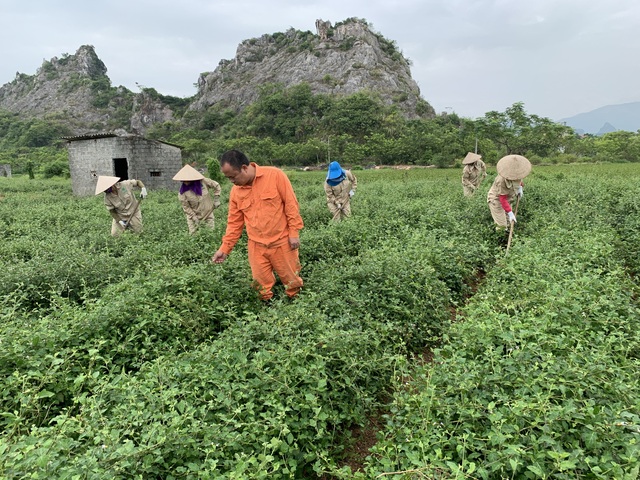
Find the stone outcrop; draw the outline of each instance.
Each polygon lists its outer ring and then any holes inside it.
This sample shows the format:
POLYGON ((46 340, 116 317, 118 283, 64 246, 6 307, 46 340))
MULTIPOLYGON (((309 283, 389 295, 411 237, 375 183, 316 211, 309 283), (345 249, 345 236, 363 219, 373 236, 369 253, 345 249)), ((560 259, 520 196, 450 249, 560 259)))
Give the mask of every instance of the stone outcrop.
POLYGON ((410 74, 410 65, 393 42, 372 31, 365 20, 348 19, 333 26, 330 21, 316 21, 317 34, 292 29, 243 41, 232 60, 221 60, 215 71, 200 75, 197 94, 192 99, 177 99, 160 95, 152 88, 142 88, 140 93, 134 93, 123 87, 112 87, 106 68, 91 45, 81 46, 74 55, 65 54, 45 61, 34 75, 18 73, 13 81, 0 87, 0 109, 19 114, 23 118, 47 118, 65 123, 76 136, 121 128, 143 136, 153 124, 180 120, 185 108, 191 118, 213 106, 240 111, 256 100, 263 85, 271 83, 289 87, 302 83, 309 84, 313 94, 348 95, 365 90, 377 93, 386 104, 396 105, 406 118, 427 117, 435 115, 432 107, 420 96, 420 90, 410 74), (183 100, 178 113, 175 100, 183 100))
POLYGON ((13 81, 0 87, 0 109, 16 113, 25 118, 31 117, 57 120, 68 125, 75 135, 89 134, 119 128, 142 134, 154 123, 163 122, 173 119, 173 113, 168 107, 144 90, 136 95, 124 87, 112 87, 107 72, 107 68, 97 55, 93 46, 86 45, 80 47, 75 54, 45 60, 34 76, 18 73, 13 81))
POLYGON ((130 126, 132 132, 142 135, 155 123, 162 123, 174 120, 174 114, 170 107, 166 105, 152 95, 150 95, 148 91, 144 90, 134 97, 130 126))
POLYGON ((363 90, 376 91, 387 104, 396 104, 407 118, 435 115, 433 108, 420 97, 420 90, 410 73, 410 65, 393 43, 373 32, 364 20, 351 19, 331 28, 330 23, 319 20, 317 26, 320 35, 290 29, 286 32, 243 41, 238 47, 234 59, 221 61, 215 71, 202 74, 198 81, 198 91, 190 110, 203 110, 213 105, 219 105, 239 110, 257 100, 260 86, 269 83, 279 83, 288 87, 304 82, 309 84, 313 92, 337 95, 349 95, 363 90))
POLYGON ((92 105, 95 95, 91 88, 93 83, 106 76, 106 67, 96 54, 92 46, 81 46, 75 55, 65 55, 60 58, 54 57, 50 61, 45 60, 34 76, 18 73, 13 81, 0 87, 0 108, 12 112, 37 118, 56 117, 78 125, 86 124, 103 123, 109 120, 109 112, 99 110, 92 105))
POLYGON ((316 22, 316 30, 319 37, 321 41, 326 41, 328 38, 329 28, 330 30, 332 26, 330 21, 324 21, 321 19, 317 19, 316 22))

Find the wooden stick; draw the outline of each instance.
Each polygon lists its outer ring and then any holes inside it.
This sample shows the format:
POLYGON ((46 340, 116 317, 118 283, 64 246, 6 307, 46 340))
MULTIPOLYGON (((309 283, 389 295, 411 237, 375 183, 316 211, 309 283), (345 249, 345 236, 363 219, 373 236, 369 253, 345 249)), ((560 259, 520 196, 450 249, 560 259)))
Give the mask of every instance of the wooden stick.
POLYGON ((129 226, 130 222, 133 217, 139 210, 140 205, 143 199, 142 196, 138 201, 135 208, 133 212, 125 223, 124 230, 126 230, 129 226))
MULTIPOLYGON (((506 248, 505 256, 507 255, 511 244, 514 228, 515 225, 515 221, 511 221, 510 230, 507 247, 506 248)), ((519 204, 520 196, 517 196, 517 199, 515 208, 514 215, 517 215, 518 206, 519 204)))

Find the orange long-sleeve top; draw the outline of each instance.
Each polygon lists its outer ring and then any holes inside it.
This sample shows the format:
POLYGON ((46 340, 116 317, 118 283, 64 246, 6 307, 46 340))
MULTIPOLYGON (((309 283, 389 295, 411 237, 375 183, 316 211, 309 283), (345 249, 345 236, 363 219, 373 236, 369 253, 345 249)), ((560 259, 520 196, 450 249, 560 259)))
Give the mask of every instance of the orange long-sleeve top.
POLYGON ((303 221, 299 211, 299 205, 293 189, 288 178, 280 169, 273 167, 263 167, 251 162, 256 169, 256 174, 252 184, 243 186, 234 185, 230 191, 227 228, 222 240, 221 250, 226 254, 230 254, 241 235, 245 224, 249 240, 268 246, 279 244, 290 237, 299 238, 299 232, 303 227, 303 221))

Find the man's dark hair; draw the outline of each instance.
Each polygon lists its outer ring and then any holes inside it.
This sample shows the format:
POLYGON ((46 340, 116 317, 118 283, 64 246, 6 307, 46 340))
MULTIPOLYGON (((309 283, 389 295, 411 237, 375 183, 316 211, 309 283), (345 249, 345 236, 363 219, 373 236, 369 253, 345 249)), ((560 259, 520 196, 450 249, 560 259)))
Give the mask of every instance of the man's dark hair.
POLYGON ((224 164, 228 164, 235 170, 240 170, 242 165, 250 165, 250 161, 244 153, 238 150, 229 150, 222 155, 220 159, 220 167, 224 164))

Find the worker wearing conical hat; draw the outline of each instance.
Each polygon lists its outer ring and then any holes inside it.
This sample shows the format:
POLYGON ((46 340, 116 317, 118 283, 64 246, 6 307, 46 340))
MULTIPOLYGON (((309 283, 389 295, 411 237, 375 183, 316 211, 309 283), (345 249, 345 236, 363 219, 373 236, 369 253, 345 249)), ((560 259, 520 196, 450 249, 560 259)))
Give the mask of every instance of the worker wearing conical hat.
POLYGON ((354 195, 357 188, 357 179, 350 170, 343 170, 338 161, 332 161, 329 165, 326 179, 324 183, 324 188, 328 207, 332 215, 332 220, 338 222, 342 219, 351 216, 350 198, 354 195))
POLYGON ((218 182, 211 179, 207 178, 190 165, 185 165, 172 179, 182 182, 178 197, 186 217, 189 231, 190 234, 194 234, 200 225, 204 225, 212 229, 214 228, 214 218, 213 211, 220 206, 220 200, 221 188, 218 182), (213 192, 213 200, 211 197, 209 189, 213 192))
POLYGON ((120 177, 108 176, 99 176, 96 184, 95 195, 104 192, 104 203, 112 218, 112 223, 111 234, 116 237, 128 229, 135 233, 141 233, 143 229, 142 217, 140 209, 140 202, 135 197, 133 188, 138 186, 141 190, 140 196, 143 200, 147 195, 147 191, 142 181, 133 179, 120 181, 120 177))
POLYGON ((464 166, 463 170, 462 181, 464 196, 472 196, 486 176, 486 164, 481 160, 481 156, 477 154, 469 152, 463 160, 462 163, 464 166))
POLYGON ((507 230, 511 221, 516 222, 516 218, 511 206, 511 204, 517 196, 521 197, 523 194, 523 185, 522 180, 530 173, 532 166, 528 159, 523 156, 511 154, 504 157, 499 160, 496 167, 498 173, 488 193, 487 200, 493 218, 496 225, 496 230, 507 230))

